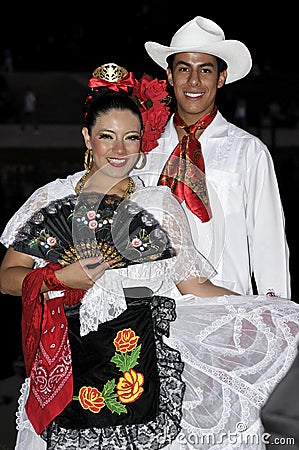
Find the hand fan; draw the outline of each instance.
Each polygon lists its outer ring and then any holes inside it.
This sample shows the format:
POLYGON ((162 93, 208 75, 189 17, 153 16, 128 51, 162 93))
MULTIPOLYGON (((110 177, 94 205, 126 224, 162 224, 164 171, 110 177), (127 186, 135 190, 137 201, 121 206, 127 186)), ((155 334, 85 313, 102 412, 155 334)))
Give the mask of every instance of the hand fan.
POLYGON ((107 261, 113 261, 111 268, 125 267, 129 265, 169 258, 175 255, 175 251, 170 242, 166 232, 152 214, 131 200, 121 198, 115 195, 105 195, 93 192, 89 193, 83 193, 79 196, 73 195, 53 201, 33 214, 20 230, 17 235, 12 247, 17 251, 58 263, 64 266, 78 260, 95 256, 101 256, 107 261))

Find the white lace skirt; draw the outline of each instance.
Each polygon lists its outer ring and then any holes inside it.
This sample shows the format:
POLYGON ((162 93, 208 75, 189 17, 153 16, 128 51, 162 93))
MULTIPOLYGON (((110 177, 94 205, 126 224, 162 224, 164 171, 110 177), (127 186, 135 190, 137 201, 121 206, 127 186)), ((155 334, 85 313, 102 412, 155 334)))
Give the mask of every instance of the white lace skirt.
POLYGON ((296 356, 299 333, 299 305, 289 300, 264 296, 255 296, 241 297, 235 296, 203 299, 191 297, 177 300, 177 319, 171 325, 171 337, 166 341, 168 345, 180 351, 182 359, 185 365, 183 375, 186 387, 183 405, 182 433, 177 439, 178 449, 251 450, 265 449, 267 441, 260 419, 260 409, 277 383, 285 374, 296 356))
MULTIPOLYGON (((299 305, 289 300, 264 296, 235 296, 204 299, 186 296, 177 301, 177 318, 171 325, 169 338, 164 338, 167 345, 180 351, 184 364, 183 381, 187 384, 183 404, 182 431, 173 443, 165 448, 173 450, 202 449, 207 450, 263 450, 267 441, 260 419, 260 409, 275 386, 286 373, 296 355, 299 338, 299 305)), ((40 437, 36 436, 24 412, 26 393, 25 383, 22 389, 17 416, 18 436, 16 450, 23 450, 28 448, 36 450, 46 450, 46 444, 40 437)))

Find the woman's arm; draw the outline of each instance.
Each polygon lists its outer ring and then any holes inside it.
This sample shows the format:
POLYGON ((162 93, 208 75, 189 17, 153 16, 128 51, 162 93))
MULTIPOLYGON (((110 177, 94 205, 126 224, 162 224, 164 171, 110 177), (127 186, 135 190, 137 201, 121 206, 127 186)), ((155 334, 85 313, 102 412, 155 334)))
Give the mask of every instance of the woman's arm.
MULTIPOLYGON (((5 294, 16 296, 22 296, 22 285, 25 277, 33 269, 34 261, 29 255, 16 251, 11 247, 9 247, 3 259, 0 269, 0 291, 5 294)), ((106 262, 98 264, 99 262, 99 258, 90 258, 83 261, 79 261, 64 267, 55 271, 55 277, 66 286, 70 288, 86 290, 92 287, 95 281, 102 276, 105 271, 110 265, 106 262), (95 264, 95 267, 91 269, 86 266, 91 264, 95 264)), ((45 293, 49 291, 49 289, 44 282, 41 288, 41 293, 45 293)))
POLYGON ((182 295, 188 294, 192 294, 201 297, 213 297, 227 295, 240 295, 232 291, 222 287, 214 285, 209 279, 205 279, 194 277, 196 278, 190 278, 181 282, 177 284, 178 289, 182 295))
POLYGON ((16 296, 21 296, 22 286, 23 281, 27 274, 33 269, 34 261, 31 257, 22 253, 14 251, 12 247, 9 247, 3 259, 2 263, 0 267, 0 287, 1 293, 16 296))

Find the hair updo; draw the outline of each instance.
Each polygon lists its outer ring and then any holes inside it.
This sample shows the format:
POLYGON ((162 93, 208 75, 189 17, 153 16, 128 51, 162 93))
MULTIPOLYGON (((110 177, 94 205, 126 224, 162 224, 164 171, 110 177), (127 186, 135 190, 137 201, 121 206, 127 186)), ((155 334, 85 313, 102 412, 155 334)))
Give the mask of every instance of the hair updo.
POLYGON ((87 128, 89 133, 91 133, 91 129, 95 124, 98 117, 102 114, 108 113, 111 109, 123 110, 127 110, 138 117, 141 127, 143 126, 142 116, 139 108, 132 98, 129 97, 133 89, 129 88, 127 92, 121 89, 117 92, 106 87, 102 87, 95 89, 96 88, 89 89, 88 96, 83 107, 84 119, 85 123, 84 124, 87 128))

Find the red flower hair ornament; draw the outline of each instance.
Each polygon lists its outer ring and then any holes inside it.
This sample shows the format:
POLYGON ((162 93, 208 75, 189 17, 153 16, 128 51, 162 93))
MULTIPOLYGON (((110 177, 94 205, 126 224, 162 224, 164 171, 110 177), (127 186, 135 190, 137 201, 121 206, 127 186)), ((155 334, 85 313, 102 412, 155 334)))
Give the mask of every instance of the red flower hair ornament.
MULTIPOLYGON (((167 84, 166 80, 159 80, 147 74, 143 75, 140 80, 135 79, 133 72, 128 72, 125 68, 121 67, 114 63, 108 63, 97 68, 93 73, 93 77, 89 79, 88 85, 91 89, 96 91, 102 87, 106 87, 117 92, 117 91, 122 90, 128 93, 133 100, 138 106, 141 112, 144 129, 142 139, 142 149, 144 153, 148 153, 158 145, 158 141, 164 129, 170 114, 170 108, 169 106, 171 98, 167 91, 167 84)), ((86 104, 92 97, 91 95, 86 98, 86 104)))

